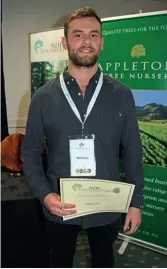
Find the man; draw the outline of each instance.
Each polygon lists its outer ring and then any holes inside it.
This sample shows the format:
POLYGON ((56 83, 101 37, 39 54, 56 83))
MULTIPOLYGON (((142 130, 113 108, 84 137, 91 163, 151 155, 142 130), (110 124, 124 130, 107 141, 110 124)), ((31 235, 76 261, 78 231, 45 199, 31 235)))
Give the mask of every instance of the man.
MULTIPOLYGON (((130 207, 125 220, 124 229, 126 235, 134 233, 141 223, 141 208, 143 204, 142 192, 143 186, 142 153, 139 133, 135 111, 135 106, 131 91, 119 82, 102 74, 98 67, 98 59, 100 52, 103 48, 102 28, 100 19, 94 10, 90 8, 81 8, 73 13, 65 23, 62 44, 68 51, 69 58, 68 69, 63 75, 51 81, 39 89, 33 98, 30 106, 24 143, 23 154, 24 170, 30 184, 43 205, 49 241, 52 254, 52 267, 72 267, 78 233, 84 228, 87 233, 90 246, 92 267, 106 268, 113 267, 114 261, 112 246, 117 237, 120 227, 121 213, 99 213, 64 221, 62 217, 76 212, 75 205, 61 202, 59 187, 60 178, 74 177, 75 173, 72 164, 70 142, 71 136, 75 137, 87 134, 93 134, 95 138, 92 144, 95 151, 94 172, 85 174, 86 177, 120 181, 119 164, 119 151, 122 147, 128 183, 136 184, 130 207), (41 161, 41 146, 45 135, 48 153, 48 168, 45 176, 41 161), (90 102, 94 101, 90 109, 90 102)), ((77 177, 83 177, 82 173, 77 177)))

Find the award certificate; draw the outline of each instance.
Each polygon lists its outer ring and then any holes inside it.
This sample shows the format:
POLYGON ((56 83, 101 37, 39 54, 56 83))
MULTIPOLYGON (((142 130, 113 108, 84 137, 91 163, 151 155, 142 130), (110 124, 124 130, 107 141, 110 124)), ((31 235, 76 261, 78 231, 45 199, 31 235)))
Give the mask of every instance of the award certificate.
POLYGON ((66 220, 86 215, 105 212, 120 212, 125 213, 128 211, 135 185, 131 184, 114 181, 98 179, 78 178, 61 178, 60 181, 61 201, 67 203, 71 203, 76 205, 76 213, 71 215, 63 216, 63 220, 66 220))

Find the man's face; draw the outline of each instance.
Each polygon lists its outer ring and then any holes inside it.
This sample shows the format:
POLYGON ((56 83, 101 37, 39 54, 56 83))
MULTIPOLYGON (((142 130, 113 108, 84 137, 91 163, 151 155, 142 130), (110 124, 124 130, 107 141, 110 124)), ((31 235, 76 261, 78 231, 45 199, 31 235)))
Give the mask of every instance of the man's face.
POLYGON ((101 28, 100 24, 95 18, 91 17, 85 17, 87 18, 82 18, 76 19, 69 24, 68 33, 68 37, 62 39, 63 46, 68 50, 69 57, 72 62, 75 66, 82 67, 89 67, 94 66, 97 62, 101 49, 102 51, 103 45, 103 39, 101 36, 101 28))

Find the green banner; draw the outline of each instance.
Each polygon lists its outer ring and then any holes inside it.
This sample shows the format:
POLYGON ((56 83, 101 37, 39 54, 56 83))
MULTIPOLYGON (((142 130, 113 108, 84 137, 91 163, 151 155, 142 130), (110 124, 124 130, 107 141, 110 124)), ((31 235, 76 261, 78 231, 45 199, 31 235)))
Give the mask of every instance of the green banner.
POLYGON ((166 48, 167 44, 167 15, 154 15, 156 16, 140 17, 129 19, 125 19, 103 22, 104 49, 100 58, 100 65, 103 72, 123 82, 133 89, 150 89, 167 90, 167 52, 166 48))
POLYGON ((146 165, 148 166, 144 166, 145 177, 144 198, 144 203, 145 203, 143 211, 143 222, 140 228, 136 234, 135 237, 152 243, 157 244, 162 247, 167 248, 167 169, 165 168, 156 167, 146 165))
MULTIPOLYGON (((103 23, 104 51, 101 53, 99 65, 103 72, 125 84, 132 89, 133 96, 134 96, 142 144, 143 150, 144 178, 144 206, 142 214, 143 221, 139 230, 130 238, 141 240, 146 243, 150 243, 165 249, 167 249, 167 157, 167 55, 166 51, 167 43, 167 15, 154 15, 156 16, 137 17, 133 18, 105 21, 103 23)), ((124 175, 124 171, 122 166, 120 174, 124 175)))
MULTIPOLYGON (((144 207, 142 211, 142 224, 138 230, 135 234, 130 237, 141 240, 146 243, 150 243, 165 249, 167 249, 167 191, 167 169, 159 167, 154 166, 144 165, 144 207)), ((122 170, 121 176, 124 178, 124 167, 120 162, 120 170, 122 170)), ((121 230, 121 234, 123 234, 122 232, 121 230)))

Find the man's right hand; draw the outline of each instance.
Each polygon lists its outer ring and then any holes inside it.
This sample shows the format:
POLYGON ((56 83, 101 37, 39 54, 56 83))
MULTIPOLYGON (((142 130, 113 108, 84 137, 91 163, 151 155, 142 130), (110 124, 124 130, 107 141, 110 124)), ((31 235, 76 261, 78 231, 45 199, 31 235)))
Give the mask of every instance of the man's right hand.
POLYGON ((72 209, 76 207, 74 204, 70 204, 61 202, 60 195, 59 195, 55 193, 49 193, 44 199, 44 204, 51 213, 62 217, 68 215, 77 213, 76 212, 76 210, 72 209))

